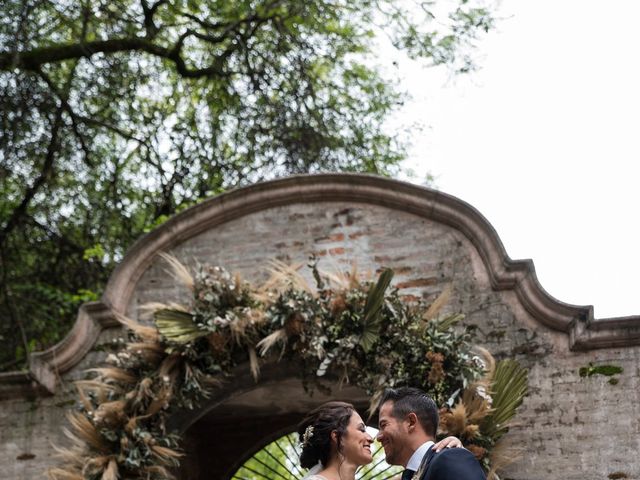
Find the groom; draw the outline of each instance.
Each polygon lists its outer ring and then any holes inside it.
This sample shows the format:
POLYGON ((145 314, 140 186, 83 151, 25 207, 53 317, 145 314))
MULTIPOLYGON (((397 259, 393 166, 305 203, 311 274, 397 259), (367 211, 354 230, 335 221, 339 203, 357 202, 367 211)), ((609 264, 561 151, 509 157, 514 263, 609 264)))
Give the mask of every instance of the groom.
POLYGON ((387 389, 383 395, 378 407, 379 423, 379 432, 376 439, 383 445, 387 463, 406 467, 401 480, 485 480, 484 472, 475 457, 468 450, 460 448, 445 449, 436 454, 432 448, 436 435, 439 418, 437 406, 434 401, 419 389, 406 388, 387 389))

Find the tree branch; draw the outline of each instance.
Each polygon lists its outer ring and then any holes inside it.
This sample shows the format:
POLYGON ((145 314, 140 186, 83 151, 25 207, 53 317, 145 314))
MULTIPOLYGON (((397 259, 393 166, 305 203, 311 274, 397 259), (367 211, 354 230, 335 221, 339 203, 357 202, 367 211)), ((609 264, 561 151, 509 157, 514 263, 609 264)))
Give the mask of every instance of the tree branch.
POLYGON ((141 0, 141 5, 143 10, 144 16, 144 23, 146 34, 146 38, 150 39, 154 38, 158 31, 159 30, 155 23, 153 18, 158 8, 163 4, 167 2, 167 0, 159 0, 150 6, 148 4, 146 0, 141 0))
POLYGON ((38 191, 45 183, 53 171, 54 160, 57 149, 59 131, 62 124, 62 113, 64 108, 61 104, 56 111, 51 131, 51 136, 42 168, 40 174, 29 188, 25 192, 22 201, 14 210, 5 224, 0 231, 0 246, 4 244, 6 238, 9 234, 20 222, 27 209, 29 204, 38 191))
POLYGON ((182 35, 174 47, 170 49, 159 46, 144 38, 138 37, 121 38, 108 40, 74 44, 62 44, 15 53, 6 51, 0 52, 0 70, 10 70, 16 68, 26 70, 37 70, 41 65, 82 58, 89 58, 95 54, 100 53, 107 54, 121 52, 142 51, 158 57, 173 61, 179 74, 184 77, 195 78, 214 75, 221 76, 228 76, 231 72, 225 72, 222 67, 222 61, 217 61, 208 67, 197 69, 189 69, 180 54, 182 43, 186 37, 193 34, 190 30, 182 35))

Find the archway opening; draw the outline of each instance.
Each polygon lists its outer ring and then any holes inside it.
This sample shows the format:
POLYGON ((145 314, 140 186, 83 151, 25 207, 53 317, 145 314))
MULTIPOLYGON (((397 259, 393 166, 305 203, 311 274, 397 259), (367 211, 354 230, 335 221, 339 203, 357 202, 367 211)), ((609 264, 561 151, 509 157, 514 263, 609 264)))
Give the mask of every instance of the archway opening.
MULTIPOLYGON (((178 476, 182 480, 231 480, 245 463, 273 442, 278 442, 295 430, 296 426, 309 411, 326 401, 338 399, 352 403, 365 418, 369 402, 367 395, 360 389, 349 385, 339 386, 337 381, 328 378, 325 384, 331 391, 321 391, 317 388, 310 392, 306 390, 291 365, 272 364, 262 369, 260 380, 256 383, 247 371, 243 375, 238 375, 197 411, 176 418, 173 426, 182 432, 185 456, 182 460, 178 476)), ((288 479, 299 478, 292 474, 288 479)), ((298 441, 291 439, 294 445, 298 441)))
MULTIPOLYGON (((308 472, 301 468, 298 461, 301 448, 298 442, 298 435, 294 431, 282 436, 261 449, 245 462, 232 476, 232 480, 302 480, 308 472)), ((375 443, 372 448, 373 462, 360 468, 356 473, 356 480, 389 480, 401 472, 403 468, 391 466, 386 463, 383 450, 380 444, 375 443)), ((378 431, 372 427, 366 428, 374 438, 378 431)))

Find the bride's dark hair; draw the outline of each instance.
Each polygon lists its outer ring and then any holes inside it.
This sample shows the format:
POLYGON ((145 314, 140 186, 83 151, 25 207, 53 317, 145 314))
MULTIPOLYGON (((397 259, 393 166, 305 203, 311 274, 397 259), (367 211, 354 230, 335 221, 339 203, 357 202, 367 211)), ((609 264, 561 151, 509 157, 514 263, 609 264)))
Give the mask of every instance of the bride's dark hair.
POLYGON ((332 401, 321 405, 309 413, 299 425, 297 430, 302 448, 300 456, 300 463, 303 468, 310 468, 314 466, 320 461, 323 466, 327 465, 331 451, 331 433, 336 430, 337 436, 337 450, 341 451, 341 439, 346 431, 351 417, 355 410, 354 406, 346 402, 332 401))

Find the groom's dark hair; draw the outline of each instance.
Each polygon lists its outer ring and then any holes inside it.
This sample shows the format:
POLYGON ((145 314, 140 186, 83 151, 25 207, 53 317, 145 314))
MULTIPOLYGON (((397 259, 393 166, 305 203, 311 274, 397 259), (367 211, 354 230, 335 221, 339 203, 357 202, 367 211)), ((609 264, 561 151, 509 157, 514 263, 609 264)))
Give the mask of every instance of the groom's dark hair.
POLYGON ((393 402, 391 415, 398 420, 402 420, 410 413, 415 413, 421 426, 427 435, 435 439, 439 420, 439 415, 436 403, 426 393, 419 389, 408 387, 403 387, 395 389, 390 388, 385 390, 378 405, 378 411, 383 404, 389 401, 393 402))

